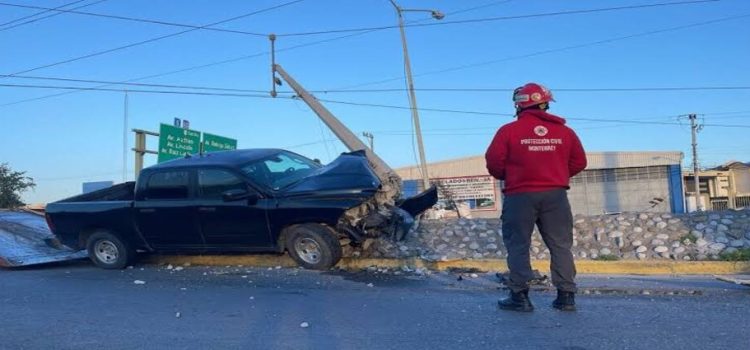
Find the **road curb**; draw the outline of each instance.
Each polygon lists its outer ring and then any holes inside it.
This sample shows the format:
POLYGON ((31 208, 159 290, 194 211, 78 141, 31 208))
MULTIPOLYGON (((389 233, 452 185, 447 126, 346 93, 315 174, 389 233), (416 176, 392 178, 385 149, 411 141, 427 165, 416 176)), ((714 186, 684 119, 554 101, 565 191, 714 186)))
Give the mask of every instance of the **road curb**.
MULTIPOLYGON (((733 274, 743 274, 750 273, 750 262, 746 261, 733 262, 717 261, 601 261, 580 260, 575 263, 579 274, 599 274, 680 275, 733 274)), ((373 266, 384 268, 398 268, 405 266, 441 271, 452 269, 470 269, 478 271, 507 271, 507 264, 505 260, 494 259, 472 260, 430 261, 417 258, 393 259, 343 258, 336 267, 348 270, 361 270, 373 266)), ((220 266, 275 267, 296 267, 296 263, 286 255, 155 255, 144 259, 148 263, 165 265, 220 266)), ((546 260, 536 260, 531 262, 533 268, 545 272, 549 272, 550 261, 546 260)))

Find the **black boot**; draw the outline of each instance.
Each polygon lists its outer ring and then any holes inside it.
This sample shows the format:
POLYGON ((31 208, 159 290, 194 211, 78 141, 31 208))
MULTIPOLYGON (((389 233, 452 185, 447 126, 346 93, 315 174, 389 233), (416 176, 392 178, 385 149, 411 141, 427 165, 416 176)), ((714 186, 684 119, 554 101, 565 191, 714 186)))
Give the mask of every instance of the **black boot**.
POLYGON ((575 300, 575 293, 558 290, 557 297, 554 301, 552 305, 555 308, 562 311, 576 311, 575 300))
POLYGON ((524 312, 531 312, 534 308, 529 299, 528 294, 528 289, 519 292, 515 292, 511 291, 509 297, 498 301, 498 307, 503 310, 515 311, 524 312))

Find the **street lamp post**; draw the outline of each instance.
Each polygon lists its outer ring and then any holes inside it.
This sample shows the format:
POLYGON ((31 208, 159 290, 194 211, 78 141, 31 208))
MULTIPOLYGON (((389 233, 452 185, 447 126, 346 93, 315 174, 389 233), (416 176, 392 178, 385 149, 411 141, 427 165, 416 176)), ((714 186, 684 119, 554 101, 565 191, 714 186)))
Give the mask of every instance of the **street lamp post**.
POLYGON ((422 177, 424 189, 430 188, 430 184, 425 155, 420 124, 417 104, 413 81, 404 25, 403 12, 429 12, 434 19, 441 20, 446 16, 440 11, 427 9, 405 9, 399 6, 394 0, 389 0, 397 11, 404 59, 404 65, 407 82, 409 97, 410 108, 416 136, 418 147, 422 177))

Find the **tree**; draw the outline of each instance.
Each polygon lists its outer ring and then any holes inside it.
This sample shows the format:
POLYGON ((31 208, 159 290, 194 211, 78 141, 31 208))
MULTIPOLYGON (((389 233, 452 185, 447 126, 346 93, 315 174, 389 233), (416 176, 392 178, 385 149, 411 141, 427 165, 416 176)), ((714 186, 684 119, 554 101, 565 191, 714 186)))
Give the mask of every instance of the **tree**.
POLYGON ((20 197, 21 193, 36 186, 32 178, 25 176, 26 172, 13 171, 7 163, 0 163, 0 208, 15 208, 24 205, 20 197))

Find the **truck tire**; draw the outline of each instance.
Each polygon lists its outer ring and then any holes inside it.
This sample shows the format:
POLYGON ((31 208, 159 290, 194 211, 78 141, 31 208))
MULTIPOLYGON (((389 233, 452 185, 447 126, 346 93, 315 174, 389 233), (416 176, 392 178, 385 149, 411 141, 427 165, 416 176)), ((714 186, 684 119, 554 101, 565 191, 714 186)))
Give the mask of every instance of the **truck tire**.
POLYGON ((307 269, 320 270, 326 270, 336 265, 341 258, 342 252, 340 244, 334 233, 326 226, 319 224, 304 224, 292 226, 288 229, 287 236, 286 247, 291 257, 301 266, 307 269))
POLYGON ((93 261, 96 266, 106 269, 122 269, 126 267, 129 262, 133 259, 135 252, 131 247, 129 243, 123 240, 113 233, 106 231, 97 231, 89 236, 86 243, 89 258, 93 261))

